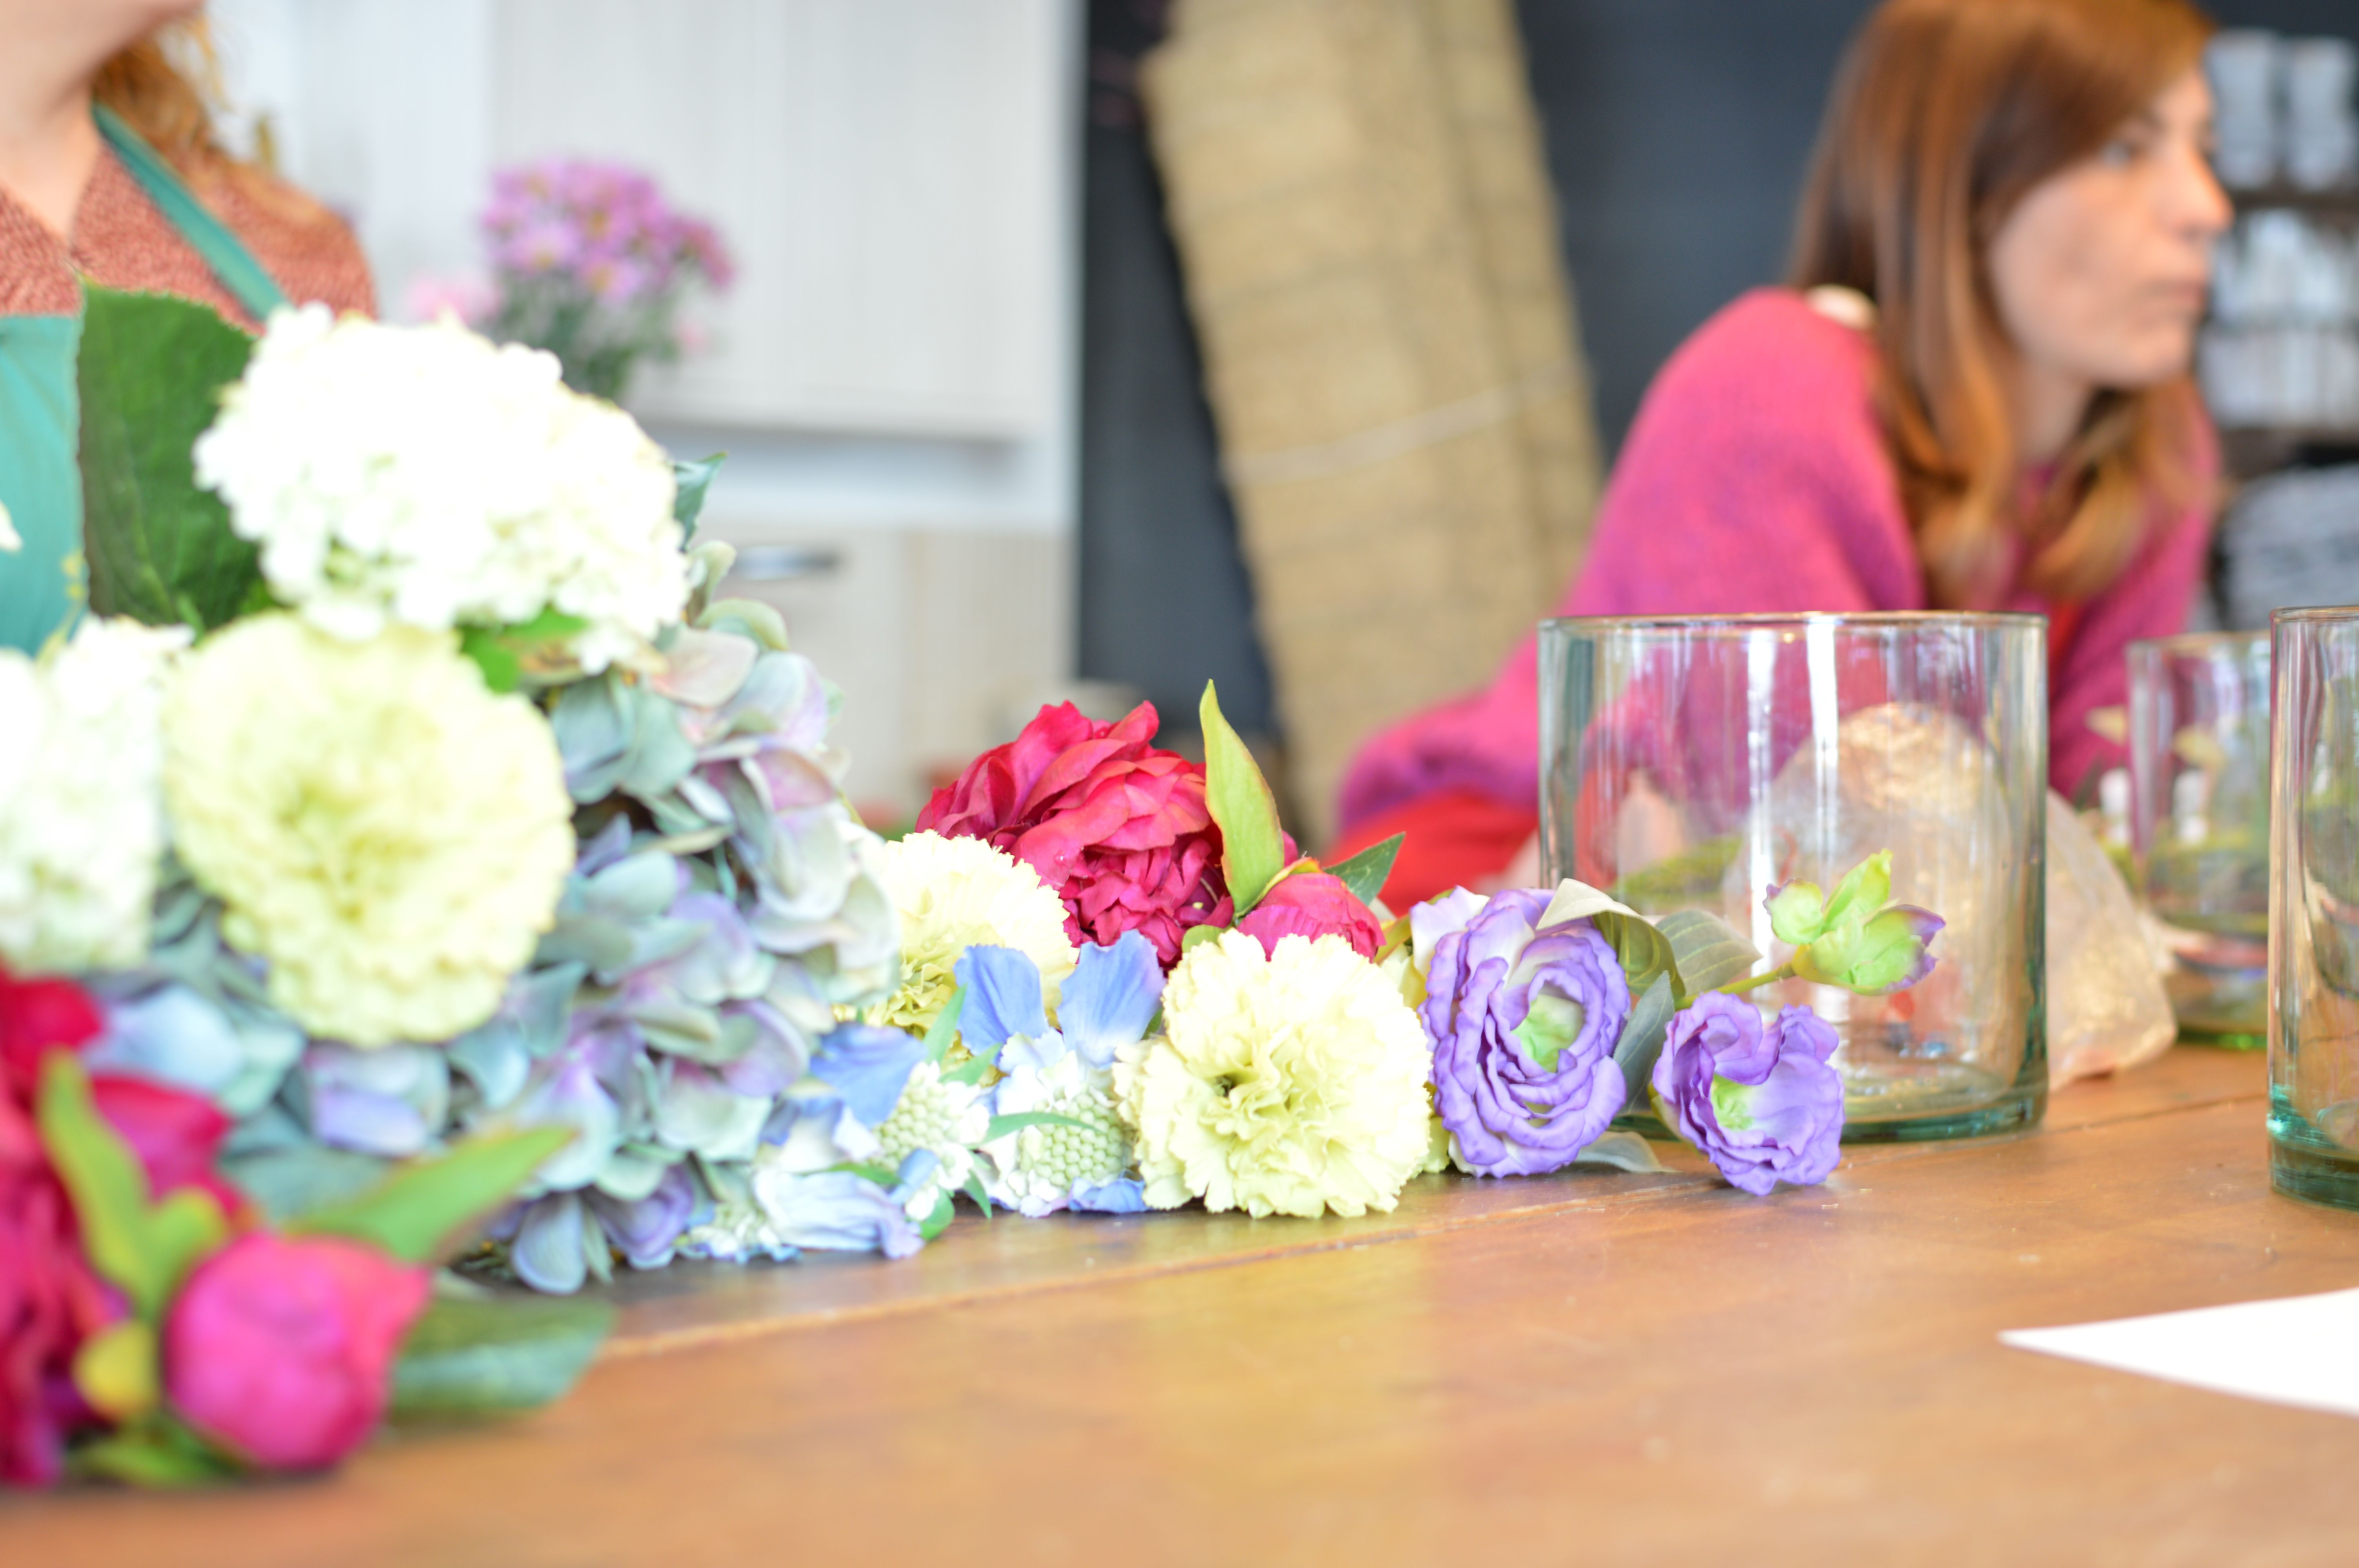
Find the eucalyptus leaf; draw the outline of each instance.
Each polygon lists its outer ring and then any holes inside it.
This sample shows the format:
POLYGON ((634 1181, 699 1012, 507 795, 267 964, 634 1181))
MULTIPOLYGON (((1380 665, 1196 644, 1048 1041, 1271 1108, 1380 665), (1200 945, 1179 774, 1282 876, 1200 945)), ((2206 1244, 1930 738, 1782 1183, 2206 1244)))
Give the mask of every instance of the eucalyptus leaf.
POLYGON ((1701 910, 1681 910, 1660 918, 1656 926, 1669 944, 1680 980, 1690 997, 1747 977, 1764 957, 1756 946, 1719 917, 1701 910))
POLYGON ((1601 913, 1608 913, 1642 920, 1636 911, 1617 902, 1606 892, 1573 879, 1562 880, 1534 929, 1544 930, 1578 919, 1592 917, 1601 913))
POLYGON ((1247 914, 1283 871, 1287 864, 1283 834, 1273 794, 1247 748, 1222 713, 1213 684, 1208 682, 1199 708, 1206 755, 1206 795, 1209 812, 1222 830, 1223 871, 1237 918, 1247 914))
POLYGON ((1328 872, 1342 881, 1353 894, 1365 903, 1373 903, 1379 896, 1405 840, 1405 834, 1397 834, 1329 868, 1328 872))
POLYGON ((468 1415, 527 1410, 548 1403, 567 1392, 589 1364, 614 1323, 614 1308, 606 1302, 521 1298, 474 1299, 444 1297, 435 1299, 409 1331, 393 1377, 392 1411, 397 1417, 468 1415))
POLYGON ((1685 1005, 1689 993, 1669 941, 1652 923, 1638 915, 1602 909, 1587 916, 1616 951, 1633 995, 1642 994, 1659 976, 1668 978, 1674 1004, 1685 1005))
POLYGON ((262 581, 256 546, 234 534, 225 503, 195 483, 191 449, 219 408, 221 389, 243 375, 255 341, 207 307, 158 294, 133 294, 86 284, 79 363, 85 540, 91 607, 99 614, 128 616, 151 625, 187 623, 201 633, 245 611, 262 581))

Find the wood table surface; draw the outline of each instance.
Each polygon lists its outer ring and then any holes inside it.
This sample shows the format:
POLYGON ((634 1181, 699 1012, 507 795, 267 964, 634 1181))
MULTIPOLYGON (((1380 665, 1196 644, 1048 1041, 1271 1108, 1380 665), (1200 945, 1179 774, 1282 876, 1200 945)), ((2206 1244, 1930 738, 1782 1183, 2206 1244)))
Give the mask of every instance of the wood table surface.
POLYGON ((2001 1347, 1999 1331, 2359 1286, 2359 1216, 2292 1202, 2267 1190, 2260 1058, 2182 1046, 2148 1069, 2060 1092, 2038 1132, 1971 1143, 1856 1147, 1827 1185, 1756 1200, 1716 1183, 1690 1157, 1665 1176, 1588 1170, 1517 1182, 1419 1181, 1391 1216, 1310 1222, 1186 1215, 960 1222, 914 1260, 834 1258, 746 1269, 685 1267, 622 1281, 623 1329, 570 1400, 520 1421, 393 1434, 330 1478, 174 1497, 88 1490, 0 1502, 0 1563, 208 1564, 991 1563, 1792 1563, 2359 1564, 2359 1421, 2234 1399, 2001 1347))

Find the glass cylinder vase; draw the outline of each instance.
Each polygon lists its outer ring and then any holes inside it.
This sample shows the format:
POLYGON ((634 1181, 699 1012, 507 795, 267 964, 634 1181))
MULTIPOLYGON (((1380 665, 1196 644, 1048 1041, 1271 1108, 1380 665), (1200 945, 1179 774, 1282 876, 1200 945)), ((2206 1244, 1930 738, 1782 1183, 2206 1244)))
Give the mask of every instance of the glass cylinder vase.
POLYGON ((2272 617, 2274 693, 2267 1033, 2272 1183, 2281 1193, 2359 1208, 2359 608, 2281 611, 2272 617))
POLYGON ((1777 966, 1793 952, 1774 936, 1765 901, 1771 888, 1799 880, 1830 891, 1867 856, 1892 853, 1891 899, 1931 910, 1947 923, 1932 944, 1935 970, 1910 990, 1871 998, 1793 978, 1750 993, 1764 1007, 1806 1002, 1837 1029, 1849 1141, 1951 1138, 2035 1124, 2046 1102, 2043 855, 2047 762, 2045 621, 2017 614, 1891 613, 1552 620, 1540 632, 1542 845, 1550 879, 1579 878, 1653 918, 1692 908, 1719 916, 1777 966))
POLYGON ((2128 651, 2132 849, 2136 888, 2172 956, 2165 987, 2182 1033, 2220 1044, 2256 1049, 2265 1036, 2269 861, 2269 635, 2264 632, 2189 635, 2133 643, 2128 651))

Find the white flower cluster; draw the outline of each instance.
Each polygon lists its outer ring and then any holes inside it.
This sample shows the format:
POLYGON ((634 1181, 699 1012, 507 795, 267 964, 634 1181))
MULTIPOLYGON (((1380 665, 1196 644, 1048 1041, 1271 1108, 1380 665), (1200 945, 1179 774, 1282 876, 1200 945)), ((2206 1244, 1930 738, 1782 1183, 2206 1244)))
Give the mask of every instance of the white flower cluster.
POLYGON ((512 345, 497 346, 448 319, 425 327, 388 327, 314 306, 274 314, 243 378, 226 393, 223 412, 193 449, 198 482, 224 498, 237 534, 260 544, 263 573, 273 593, 326 631, 354 642, 374 636, 389 620, 433 631, 520 624, 549 609, 588 622, 571 651, 590 672, 632 657, 682 612, 690 584, 668 459, 625 412, 565 388, 553 355, 512 345))
POLYGON ((0 960, 23 971, 51 972, 130 967, 145 957, 164 830, 160 795, 162 755, 160 719, 168 657, 189 641, 186 629, 150 630, 130 622, 91 619, 75 638, 38 664, 13 651, 0 650, 0 960))

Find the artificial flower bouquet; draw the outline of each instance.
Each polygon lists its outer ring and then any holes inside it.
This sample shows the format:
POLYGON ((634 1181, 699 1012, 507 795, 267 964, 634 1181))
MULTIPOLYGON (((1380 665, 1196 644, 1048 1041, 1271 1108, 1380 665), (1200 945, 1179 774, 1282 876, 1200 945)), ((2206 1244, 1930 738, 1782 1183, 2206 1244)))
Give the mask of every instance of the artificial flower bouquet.
POLYGON ((1787 957, 1774 967, 1723 921, 1692 912, 1653 922, 1585 885, 1445 896, 1394 918, 1375 900, 1397 842, 1329 870, 1294 853, 1263 778, 1206 692, 1204 765, 1153 747, 1153 708, 1104 725, 1065 707, 1044 709, 1014 742, 986 753, 927 806, 915 834, 885 849, 885 879, 902 923, 902 979, 894 994, 830 1040, 753 1162, 749 1180, 689 1241, 714 1257, 782 1256, 798 1246, 850 1245, 910 1253, 949 1224, 962 1195, 984 1213, 1206 1208, 1305 1216, 1390 1210, 1409 1178, 1449 1167, 1486 1176, 1548 1173, 1580 1161, 1658 1170, 1645 1141, 1615 1122, 1641 1105, 1749 1193, 1822 1181, 1834 1165, 1843 1117, 1834 1030, 1803 1004, 1766 1015, 1745 994, 1789 979, 1878 995, 1908 988, 1929 972, 1938 918, 1887 901, 1889 856, 1864 861, 1829 895, 1802 881, 1768 891, 1766 912, 1787 957), (857 1226, 814 1218, 856 1192, 864 1203, 857 1226))
POLYGON ((69 1473, 162 1486, 208 1480, 252 1470, 302 1471, 330 1466, 371 1434, 386 1412, 479 1413, 536 1405, 568 1388, 603 1336, 608 1313, 594 1303, 541 1303, 521 1314, 435 1290, 431 1266, 471 1220, 501 1203, 566 1136, 549 1130, 478 1138, 276 1229, 222 1173, 218 1154, 231 1122, 208 1098, 92 1061, 105 1016, 90 995, 63 979, 17 981, 0 970, 0 1318, 7 1353, 0 1367, 0 1482, 44 1486, 69 1473))

